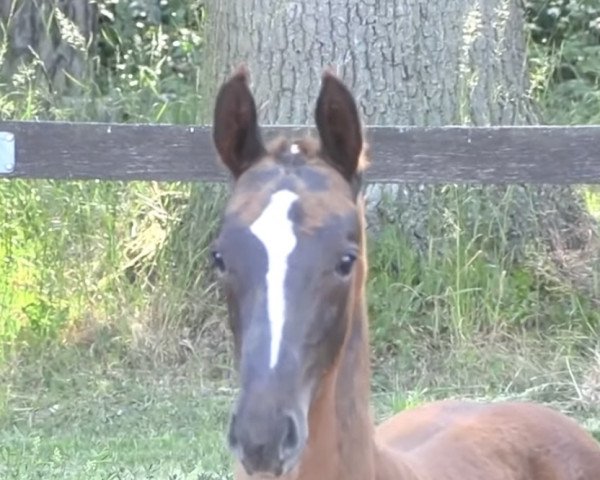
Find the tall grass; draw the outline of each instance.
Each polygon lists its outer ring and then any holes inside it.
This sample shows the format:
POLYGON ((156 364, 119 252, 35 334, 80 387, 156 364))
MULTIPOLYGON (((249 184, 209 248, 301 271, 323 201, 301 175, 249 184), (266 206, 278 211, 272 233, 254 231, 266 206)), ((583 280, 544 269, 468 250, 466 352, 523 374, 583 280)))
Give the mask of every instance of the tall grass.
MULTIPOLYGON (((587 366, 584 359, 600 346, 600 316, 595 307, 600 289, 597 278, 599 264, 594 254, 584 253, 577 262, 557 259, 531 225, 532 234, 513 256, 510 246, 506 214, 516 193, 509 188, 502 199, 492 198, 482 207, 479 195, 476 215, 473 211, 473 192, 449 185, 442 194, 454 198, 441 218, 437 215, 429 221, 430 240, 424 255, 418 252, 410 235, 399 223, 389 223, 370 241, 369 301, 376 361, 385 363, 394 358, 394 365, 408 377, 400 382, 406 387, 418 383, 431 386, 444 379, 453 386, 472 382, 473 368, 484 367, 486 382, 496 377, 498 384, 508 384, 518 368, 506 358, 527 346, 524 368, 536 376, 553 363, 563 371, 565 358, 574 355, 582 361, 580 368, 596 368, 593 361, 587 366), (418 375, 445 358, 453 358, 446 374, 456 375, 450 379, 441 373, 418 375), (544 356, 546 364, 535 365, 544 356), (585 264, 585 273, 576 273, 585 264), (398 368, 397 361, 404 363, 398 368)), ((594 242, 591 252, 598 247, 594 242)))
MULTIPOLYGON (((89 342, 100 332, 110 332, 128 344, 157 348, 163 329, 177 330, 183 318, 203 318, 195 312, 189 297, 195 291, 204 302, 209 302, 211 288, 202 259, 221 205, 224 189, 218 185, 162 184, 153 183, 30 181, 0 181, 1 220, 0 246, 0 350, 7 353, 23 342, 44 342, 50 340, 89 342), (199 191, 196 205, 188 205, 191 188, 199 191)), ((58 120, 195 124, 202 123, 203 108, 201 60, 201 29, 190 30, 189 25, 200 25, 198 1, 171 5, 173 18, 169 31, 139 10, 140 5, 113 1, 116 5, 112 11, 103 2, 104 16, 117 14, 103 31, 99 47, 107 63, 91 57, 89 63, 96 66, 92 77, 78 81, 68 92, 55 92, 42 73, 44 68, 36 54, 9 75, 0 78, 0 118, 22 120, 43 119, 58 120), (135 23, 133 31, 124 31, 135 23)), ((63 17, 60 27, 65 39, 76 39, 76 27, 63 17)), ((5 37, 0 52, 2 59, 10 52, 5 37)))

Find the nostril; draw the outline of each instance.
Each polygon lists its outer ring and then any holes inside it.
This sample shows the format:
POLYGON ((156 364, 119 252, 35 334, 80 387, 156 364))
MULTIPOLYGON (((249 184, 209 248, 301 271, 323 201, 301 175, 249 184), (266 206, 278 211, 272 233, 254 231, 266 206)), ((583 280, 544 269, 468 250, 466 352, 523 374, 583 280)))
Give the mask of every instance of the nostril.
POLYGON ((293 455, 297 449, 299 442, 299 438, 297 422, 293 416, 289 414, 285 414, 285 429, 280 451, 282 459, 287 459, 287 457, 293 455))

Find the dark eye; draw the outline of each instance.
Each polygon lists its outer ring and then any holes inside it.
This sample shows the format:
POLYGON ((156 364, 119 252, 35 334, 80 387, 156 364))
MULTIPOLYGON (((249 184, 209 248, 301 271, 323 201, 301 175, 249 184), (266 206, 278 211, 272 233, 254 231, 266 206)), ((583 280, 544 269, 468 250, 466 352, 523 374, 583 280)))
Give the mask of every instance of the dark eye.
POLYGON ((346 254, 341 257, 340 261, 336 267, 336 273, 344 277, 349 275, 356 259, 356 256, 352 254, 346 254))
POLYGON ((217 251, 213 251, 212 254, 213 264, 214 268, 215 268, 221 272, 225 272, 226 266, 225 268, 225 263, 223 259, 223 257, 221 253, 217 251))

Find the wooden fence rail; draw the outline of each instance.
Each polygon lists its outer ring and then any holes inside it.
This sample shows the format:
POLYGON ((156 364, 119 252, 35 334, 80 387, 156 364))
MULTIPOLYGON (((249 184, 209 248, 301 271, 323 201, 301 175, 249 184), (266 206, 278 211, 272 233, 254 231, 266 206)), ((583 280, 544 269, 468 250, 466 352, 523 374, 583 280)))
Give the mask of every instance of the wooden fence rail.
MULTIPOLYGON (((553 127, 543 126, 517 127, 459 127, 415 128, 374 126, 366 128, 367 138, 371 146, 372 163, 366 176, 370 182, 466 183, 501 184, 505 183, 564 184, 600 183, 600 126, 553 127)), ((132 180, 181 181, 222 181, 228 177, 217 161, 209 127, 49 122, 0 122, 0 131, 14 135, 14 168, 0 177, 15 178, 132 180)), ((265 139, 281 134, 289 136, 302 135, 311 131, 308 126, 264 127, 265 139)), ((7 149, 0 149, 0 160, 10 167, 7 149)))

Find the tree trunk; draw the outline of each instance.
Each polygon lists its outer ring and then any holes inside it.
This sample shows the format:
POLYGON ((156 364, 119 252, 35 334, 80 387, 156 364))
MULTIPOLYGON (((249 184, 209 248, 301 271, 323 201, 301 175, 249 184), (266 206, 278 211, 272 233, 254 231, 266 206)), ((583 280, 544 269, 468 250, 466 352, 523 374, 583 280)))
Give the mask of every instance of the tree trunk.
POLYGON ((379 1, 355 0, 304 1, 278 0, 231 0, 209 4, 209 26, 212 30, 207 36, 215 60, 216 74, 222 79, 235 63, 244 59, 252 68, 256 97, 270 100, 261 108, 262 120, 267 123, 312 122, 312 104, 306 99, 314 99, 320 79, 321 69, 327 65, 334 65, 359 98, 366 124, 430 125, 520 123, 528 109, 524 55, 525 39, 522 13, 515 1, 489 0, 485 1, 459 0, 448 2, 441 0, 383 0, 379 1))
MULTIPOLYGON (((536 118, 531 105, 528 87, 525 28, 522 7, 518 0, 317 0, 229 0, 208 3, 207 48, 210 54, 207 98, 213 98, 215 89, 238 62, 245 61, 250 67, 261 122, 268 124, 311 124, 322 67, 333 65, 356 95, 366 124, 435 126, 444 125, 514 125, 534 123, 536 118)), ((580 241, 578 225, 587 218, 578 197, 570 188, 510 186, 506 187, 444 187, 401 185, 388 186, 370 185, 367 190, 370 229, 385 221, 397 221, 411 243, 422 252, 445 249, 445 242, 458 228, 479 237, 484 218, 486 239, 505 238, 503 256, 522 256, 531 240, 560 238, 569 245, 580 241)))
POLYGON ((30 62, 37 57, 40 62, 40 78, 45 78, 53 91, 63 92, 85 76, 88 70, 88 50, 94 45, 98 24, 98 8, 96 1, 86 0, 0 0, 0 17, 6 28, 6 34, 1 33, 0 41, 8 46, 2 65, 2 74, 9 76, 15 73, 22 62, 30 62))

